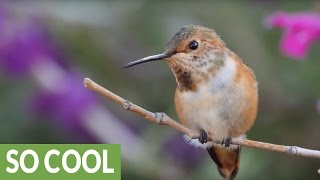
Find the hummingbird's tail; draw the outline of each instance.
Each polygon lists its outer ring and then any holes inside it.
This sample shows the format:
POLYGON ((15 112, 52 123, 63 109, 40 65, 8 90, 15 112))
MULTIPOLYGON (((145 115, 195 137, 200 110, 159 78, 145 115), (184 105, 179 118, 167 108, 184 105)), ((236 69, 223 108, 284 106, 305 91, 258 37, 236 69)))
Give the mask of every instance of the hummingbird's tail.
POLYGON ((234 149, 228 149, 221 147, 212 147, 206 150, 210 153, 209 154, 216 164, 220 174, 227 180, 233 180, 237 174, 239 168, 240 162, 239 163, 240 157, 240 153, 241 147, 238 147, 234 149))

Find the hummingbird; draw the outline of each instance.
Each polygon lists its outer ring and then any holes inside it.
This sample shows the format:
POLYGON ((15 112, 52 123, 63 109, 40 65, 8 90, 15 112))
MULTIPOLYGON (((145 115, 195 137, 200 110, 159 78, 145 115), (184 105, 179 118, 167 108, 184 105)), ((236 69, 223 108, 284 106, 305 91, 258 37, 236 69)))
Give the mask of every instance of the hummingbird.
POLYGON ((174 75, 177 86, 174 99, 176 111, 180 121, 183 125, 193 130, 198 131, 200 135, 199 139, 194 139, 186 138, 189 143, 197 147, 201 147, 207 150, 210 156, 217 166, 219 172, 226 180, 234 179, 239 170, 240 160, 240 146, 230 144, 231 138, 235 138, 246 139, 245 135, 253 125, 257 116, 258 95, 257 82, 254 73, 242 60, 238 55, 227 48, 225 43, 214 30, 206 27, 194 25, 189 25, 181 28, 167 43, 166 49, 163 53, 146 57, 126 64, 125 68, 152 61, 163 60, 167 63, 174 75), (222 144, 213 143, 212 141, 208 141, 208 136, 220 143, 222 144))

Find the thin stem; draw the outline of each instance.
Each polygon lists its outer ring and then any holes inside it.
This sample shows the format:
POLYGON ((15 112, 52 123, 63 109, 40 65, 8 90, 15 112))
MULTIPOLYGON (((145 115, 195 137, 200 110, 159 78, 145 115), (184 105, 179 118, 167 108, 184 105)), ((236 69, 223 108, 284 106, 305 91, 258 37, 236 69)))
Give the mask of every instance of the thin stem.
MULTIPOLYGON (((84 78, 84 86, 89 89, 94 91, 112 100, 117 103, 122 105, 126 110, 131 111, 143 117, 148 121, 155 124, 164 125, 171 127, 189 136, 190 138, 195 139, 200 137, 200 133, 190 129, 177 122, 168 116, 164 113, 154 113, 147 110, 126 100, 119 96, 111 92, 88 78, 84 78)), ((250 140, 242 139, 232 139, 230 143, 234 145, 238 145, 252 148, 261 149, 269 151, 282 153, 292 155, 313 158, 320 158, 320 151, 307 149, 295 146, 290 146, 280 145, 262 142, 250 140)), ((212 141, 216 143, 220 142, 213 141, 213 137, 207 137, 212 141)))

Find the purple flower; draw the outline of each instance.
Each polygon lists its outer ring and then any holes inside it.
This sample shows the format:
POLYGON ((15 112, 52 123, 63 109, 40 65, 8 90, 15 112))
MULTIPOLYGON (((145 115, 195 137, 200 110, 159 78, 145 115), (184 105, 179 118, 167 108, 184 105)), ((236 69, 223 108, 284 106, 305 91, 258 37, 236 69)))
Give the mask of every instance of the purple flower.
POLYGON ((316 110, 320 113, 320 98, 317 102, 316 106, 316 110))
POLYGON ((3 23, 5 19, 6 15, 6 12, 3 6, 1 6, 0 9, 0 29, 3 28, 3 23))
POLYGON ((35 110, 36 110, 40 113, 45 113, 51 117, 53 117, 61 123, 67 126, 73 126, 79 122, 88 109, 97 103, 93 93, 84 88, 82 84, 82 79, 72 74, 66 77, 65 76, 65 81, 60 83, 55 89, 49 91, 47 90, 42 90, 37 93, 34 103, 35 110))
POLYGON ((96 140, 83 128, 82 123, 83 118, 90 108, 93 108, 97 103, 96 99, 92 93, 83 87, 82 78, 70 73, 65 77, 65 81, 56 86, 55 89, 48 90, 42 89, 37 92, 32 101, 32 110, 38 114, 48 118, 49 117, 55 120, 54 122, 61 127, 83 142, 83 140, 90 142, 96 142, 96 140))
POLYGON ((165 153, 165 156, 170 156, 173 160, 174 158, 174 162, 178 163, 179 166, 184 166, 185 168, 192 169, 196 168, 207 154, 207 151, 199 148, 196 148, 190 145, 183 139, 181 135, 179 135, 174 137, 168 141, 163 145, 163 149, 162 152, 165 153))
POLYGON ((282 53, 286 56, 296 59, 304 59, 306 56, 311 45, 316 41, 320 40, 320 15, 315 12, 307 12, 295 13, 291 14, 283 12, 278 12, 271 15, 265 19, 265 25, 270 28, 280 28, 284 30, 284 34, 281 41, 280 45, 280 49, 282 53))
POLYGON ((25 19, 19 19, 11 15, 0 10, 0 65, 3 70, 9 75, 24 75, 30 71, 33 65, 40 61, 44 59, 53 58, 54 52, 51 44, 48 38, 44 32, 39 22, 33 21, 27 18, 25 19))

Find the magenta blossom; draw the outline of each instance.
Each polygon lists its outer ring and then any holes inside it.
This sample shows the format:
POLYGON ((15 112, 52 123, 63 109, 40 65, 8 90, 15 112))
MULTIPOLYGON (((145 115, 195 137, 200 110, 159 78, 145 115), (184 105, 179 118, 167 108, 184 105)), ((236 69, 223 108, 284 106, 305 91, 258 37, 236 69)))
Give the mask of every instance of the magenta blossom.
POLYGON ((270 28, 281 28, 285 31, 281 41, 280 48, 281 52, 286 56, 296 59, 300 60, 305 58, 311 45, 316 41, 320 40, 320 14, 313 12, 307 12, 295 13, 291 14, 283 12, 277 12, 267 17, 265 21, 266 26, 270 28))

